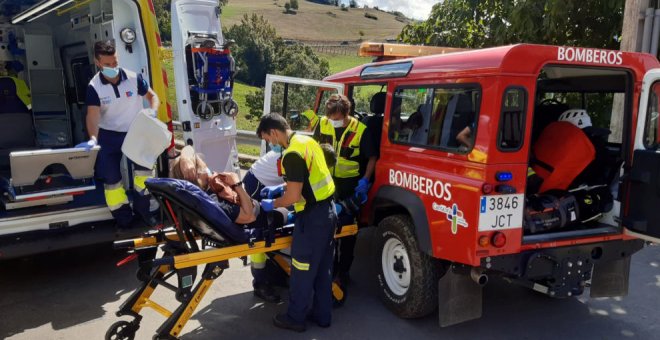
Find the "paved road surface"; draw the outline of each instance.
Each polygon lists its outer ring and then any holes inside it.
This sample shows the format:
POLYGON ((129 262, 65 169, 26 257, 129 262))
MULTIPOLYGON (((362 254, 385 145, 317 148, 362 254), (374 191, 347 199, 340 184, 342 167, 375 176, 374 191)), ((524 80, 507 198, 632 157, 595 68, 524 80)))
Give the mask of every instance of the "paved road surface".
MULTIPOLYGON (((249 267, 243 267, 239 261, 231 261, 231 267, 215 283, 184 331, 182 339, 358 339, 489 339, 553 339, 564 338, 597 339, 660 339, 660 246, 647 247, 633 258, 629 297, 622 299, 589 299, 586 293, 584 297, 554 300, 525 289, 494 280, 485 288, 483 319, 444 329, 437 327, 437 313, 421 320, 402 320, 390 313, 373 294, 374 282, 370 279, 375 263, 368 255, 374 230, 367 229, 360 232, 358 244, 358 258, 352 271, 353 283, 346 306, 334 312, 333 326, 327 330, 312 326, 306 333, 299 334, 277 329, 271 325, 271 317, 285 305, 265 305, 252 296, 249 267)), ((137 285, 134 275, 135 263, 117 269, 114 264, 125 255, 112 251, 108 244, 0 263, 0 339, 102 339, 108 327, 117 320, 114 313, 137 285)), ((146 311, 137 339, 150 339, 164 318, 152 311, 146 311)), ((155 299, 172 309, 174 298, 168 290, 155 293, 155 299)))

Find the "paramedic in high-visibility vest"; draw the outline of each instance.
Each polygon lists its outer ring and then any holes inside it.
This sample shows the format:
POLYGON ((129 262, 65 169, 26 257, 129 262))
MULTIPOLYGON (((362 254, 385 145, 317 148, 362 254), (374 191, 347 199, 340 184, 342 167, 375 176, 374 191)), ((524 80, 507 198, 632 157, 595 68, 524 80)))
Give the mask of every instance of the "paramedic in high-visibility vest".
POLYGON ((257 129, 257 135, 273 146, 279 145, 284 149, 282 154, 281 169, 286 185, 283 195, 276 199, 263 199, 260 204, 265 211, 270 211, 276 208, 294 206, 296 213, 292 244, 291 248, 292 264, 290 283, 289 305, 286 313, 276 315, 273 320, 275 326, 300 332, 306 329, 305 323, 308 316, 321 327, 329 327, 331 323, 332 297, 332 269, 334 246, 334 236, 337 223, 337 217, 333 200, 335 187, 320 145, 311 137, 295 134, 281 115, 275 114, 266 114, 262 118, 257 129))
POLYGON ((95 164, 95 174, 104 184, 106 202, 120 229, 130 228, 135 216, 151 227, 155 224, 155 219, 149 213, 150 196, 145 186, 145 180, 152 176, 152 170, 133 163, 133 184, 135 191, 132 210, 123 184, 120 166, 122 155, 121 148, 128 129, 139 111, 144 109, 143 98, 149 102, 148 113, 154 118, 161 102, 142 75, 120 67, 114 41, 101 41, 94 44, 95 65, 101 70, 89 82, 86 98, 87 111, 86 125, 90 140, 77 146, 88 150, 97 145, 101 147, 95 164))
MULTIPOLYGON (((320 144, 331 144, 337 157, 336 165, 330 169, 333 180, 336 186, 336 191, 334 197, 337 202, 359 197, 358 204, 364 203, 370 184, 370 180, 374 172, 377 159, 377 148, 367 134, 368 130, 365 125, 350 115, 351 109, 350 101, 344 94, 332 94, 325 103, 325 116, 321 118, 317 128, 313 136, 320 144)), ((349 271, 353 261, 356 236, 348 236, 338 240, 334 269, 335 280, 344 290, 349 280, 349 271)), ((339 213, 339 222, 341 226, 355 224, 355 216, 350 213, 339 213)))

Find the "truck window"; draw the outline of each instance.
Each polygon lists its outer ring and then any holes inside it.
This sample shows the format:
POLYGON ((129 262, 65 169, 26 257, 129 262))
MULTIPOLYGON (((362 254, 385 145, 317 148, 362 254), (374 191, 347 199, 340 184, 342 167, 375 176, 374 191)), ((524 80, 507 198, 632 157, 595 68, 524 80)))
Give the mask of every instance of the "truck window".
POLYGON ((644 145, 649 149, 657 149, 660 144, 660 137, 658 132, 660 121, 658 118, 659 114, 659 107, 658 102, 660 99, 660 82, 657 82, 652 85, 648 104, 646 122, 644 136, 644 145))
POLYGON ((480 89, 474 85, 466 86, 397 88, 394 93, 390 114, 389 137, 390 141, 395 143, 416 145, 442 149, 446 151, 464 153, 472 149, 476 132, 477 115, 480 102, 480 89))
POLYGON ((375 114, 371 110, 370 104, 373 97, 376 93, 383 92, 387 91, 385 84, 371 84, 367 85, 358 85, 352 86, 349 90, 349 98, 352 98, 353 104, 353 113, 355 113, 359 116, 365 116, 371 114, 375 114))
POLYGON ((505 90, 502 100, 502 108, 500 120, 500 126, 498 134, 498 147, 504 151, 512 151, 519 150, 523 143, 524 137, 524 132, 525 110, 527 106, 527 93, 523 87, 514 87, 505 90))
POLYGON ((319 89, 319 87, 312 85, 304 85, 275 82, 272 88, 272 95, 270 107, 270 112, 282 114, 286 118, 292 129, 300 132, 309 133, 313 132, 319 118, 325 114, 325 101, 333 94, 338 92, 334 89, 319 89), (318 102, 318 108, 315 106, 318 102))

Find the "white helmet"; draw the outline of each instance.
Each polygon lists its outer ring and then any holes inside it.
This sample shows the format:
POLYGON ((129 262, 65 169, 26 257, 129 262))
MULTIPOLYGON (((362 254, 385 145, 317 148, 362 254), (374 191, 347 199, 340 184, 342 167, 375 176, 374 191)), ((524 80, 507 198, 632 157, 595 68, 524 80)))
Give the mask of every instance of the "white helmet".
POLYGON ((591 119, 586 110, 582 109, 569 109, 564 112, 560 115, 558 120, 568 122, 576 126, 581 129, 592 126, 591 119))

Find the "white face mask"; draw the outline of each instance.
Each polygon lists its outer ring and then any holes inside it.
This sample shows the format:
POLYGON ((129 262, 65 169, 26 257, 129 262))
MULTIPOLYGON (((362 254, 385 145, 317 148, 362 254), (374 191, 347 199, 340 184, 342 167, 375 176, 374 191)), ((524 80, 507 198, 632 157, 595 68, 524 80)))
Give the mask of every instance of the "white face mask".
POLYGON ((342 128, 344 125, 344 120, 335 120, 329 119, 330 123, 332 124, 334 128, 342 128))

